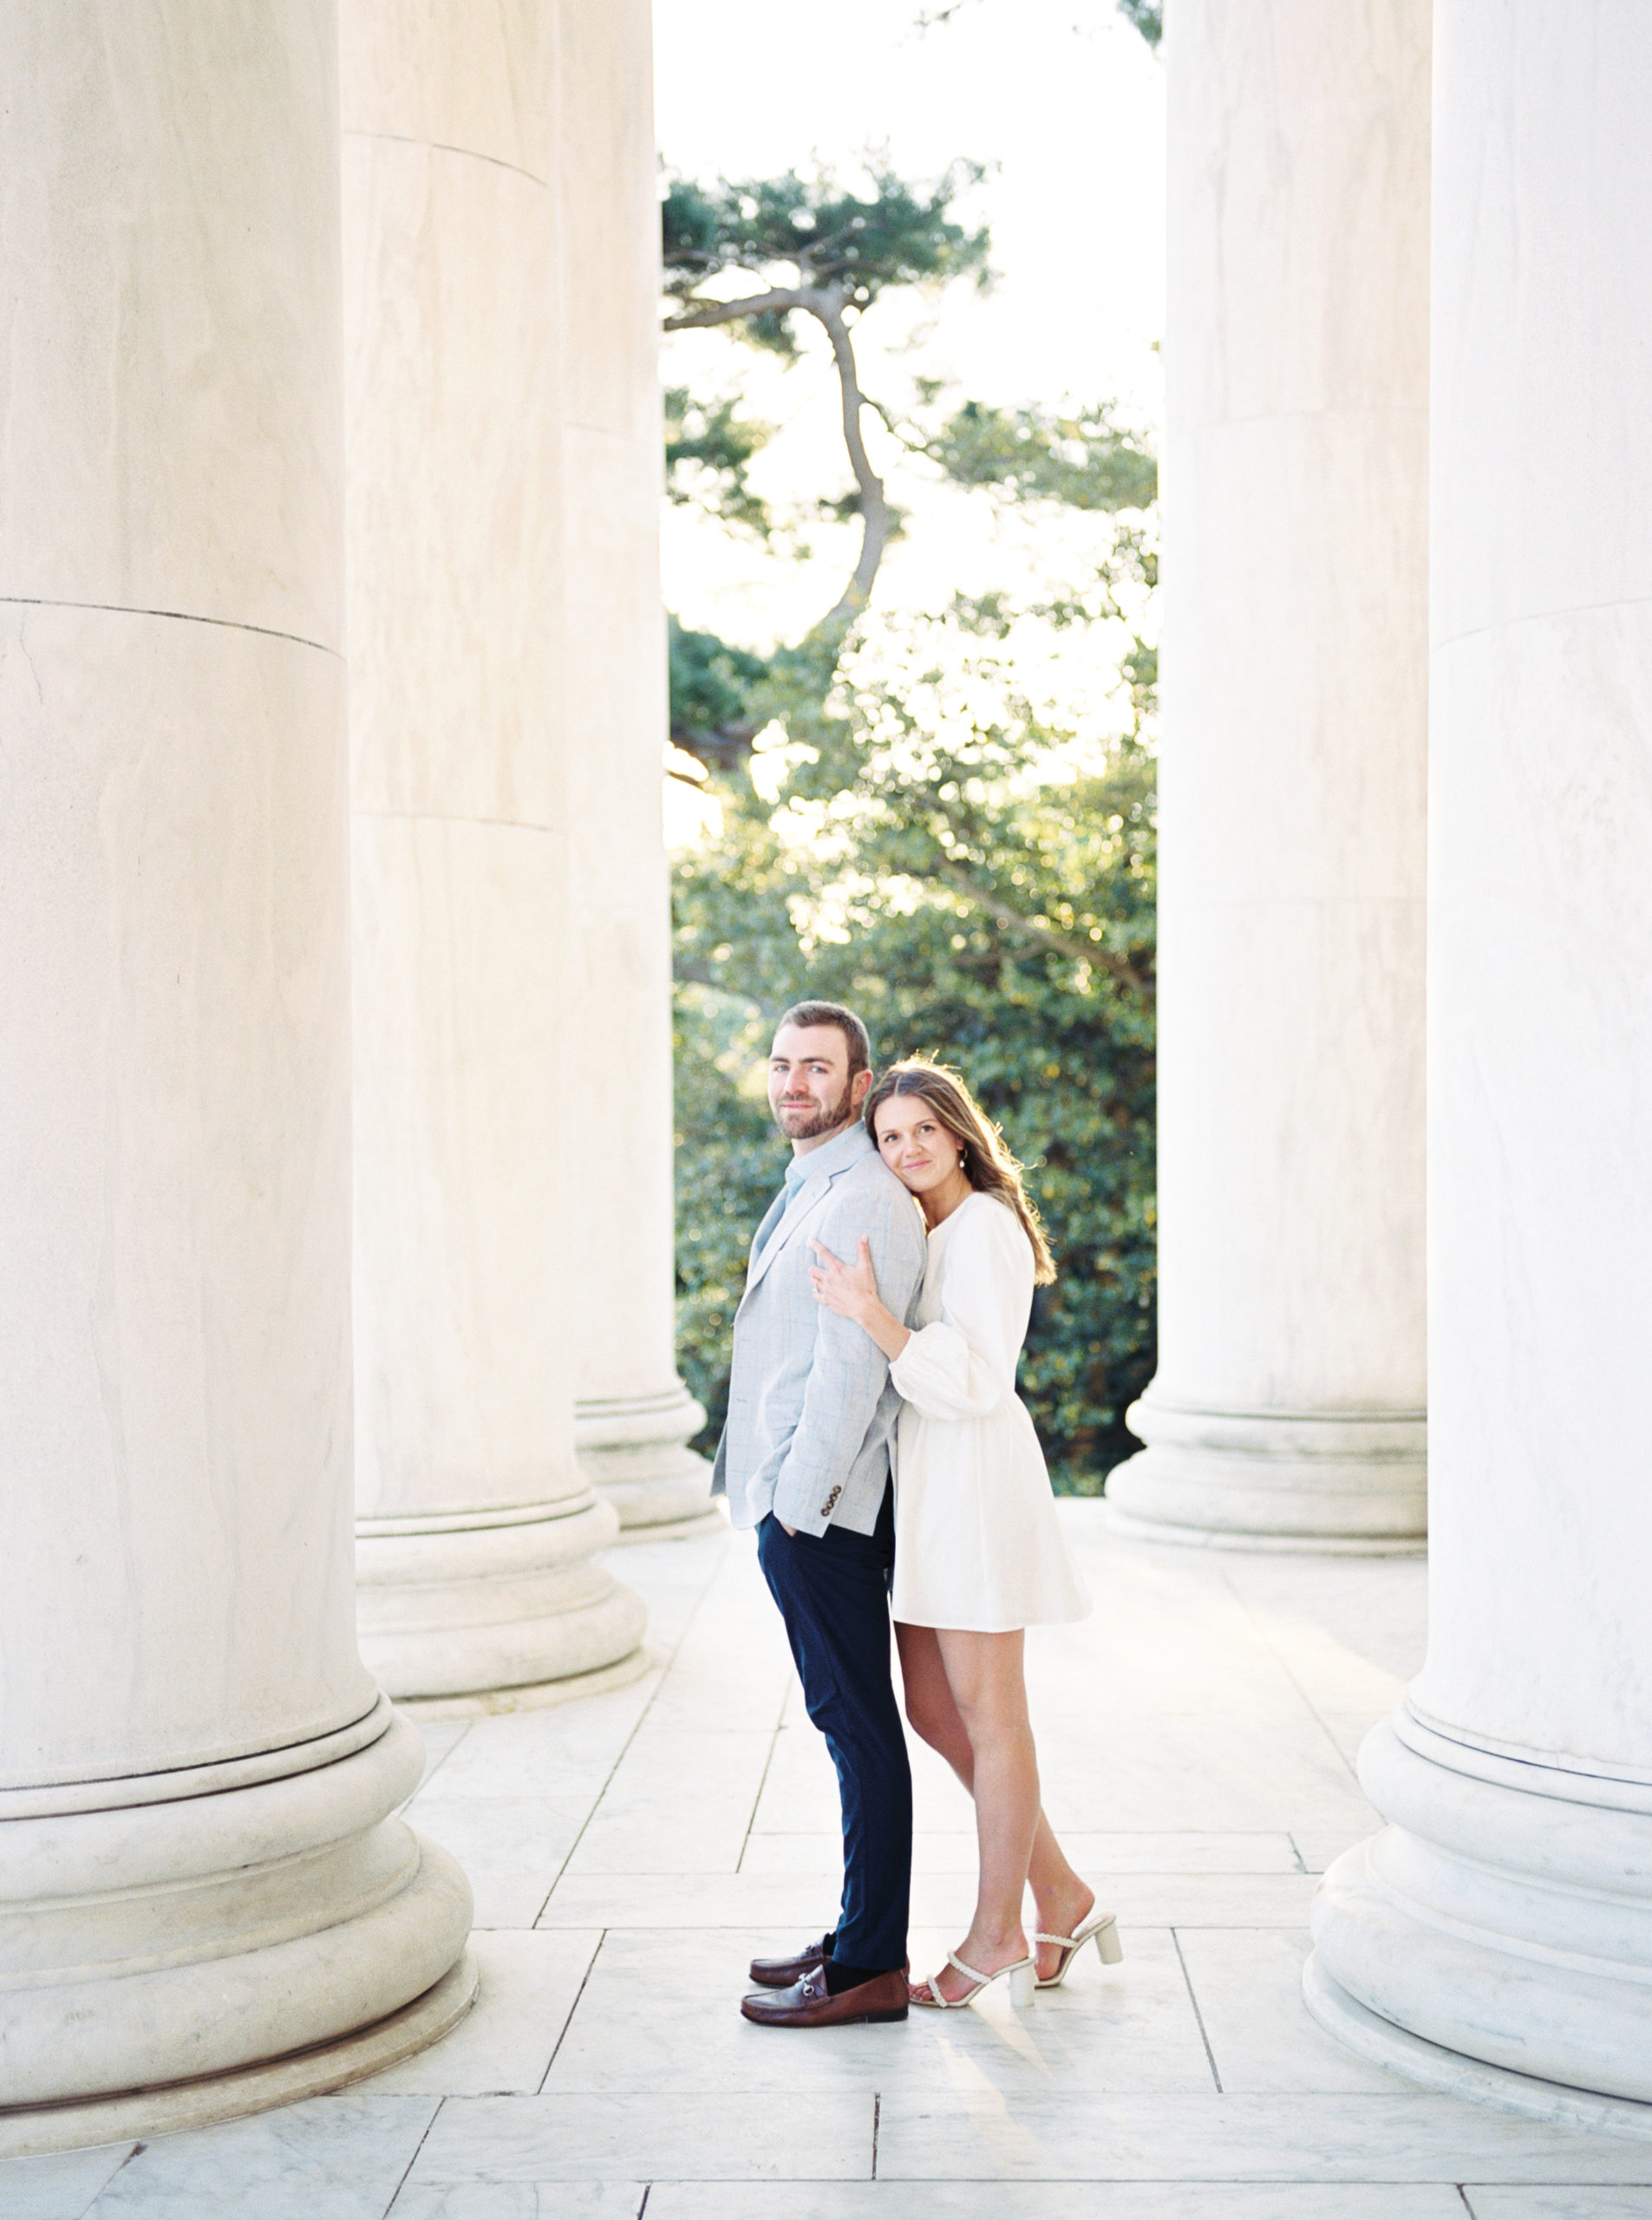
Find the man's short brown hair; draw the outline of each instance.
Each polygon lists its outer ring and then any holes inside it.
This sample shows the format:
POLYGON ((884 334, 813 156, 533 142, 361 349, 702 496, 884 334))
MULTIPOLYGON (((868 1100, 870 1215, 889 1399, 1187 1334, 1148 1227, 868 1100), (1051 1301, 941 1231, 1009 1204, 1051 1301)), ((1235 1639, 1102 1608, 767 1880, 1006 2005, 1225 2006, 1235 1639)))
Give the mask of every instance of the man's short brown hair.
POLYGON ((852 1079, 859 1071, 871 1069, 872 1059, 870 1037, 865 1025, 857 1015, 844 1006, 826 1002, 806 1001, 791 1006, 780 1016, 775 1033, 785 1027, 833 1027, 844 1034, 847 1049, 849 1078, 852 1079))

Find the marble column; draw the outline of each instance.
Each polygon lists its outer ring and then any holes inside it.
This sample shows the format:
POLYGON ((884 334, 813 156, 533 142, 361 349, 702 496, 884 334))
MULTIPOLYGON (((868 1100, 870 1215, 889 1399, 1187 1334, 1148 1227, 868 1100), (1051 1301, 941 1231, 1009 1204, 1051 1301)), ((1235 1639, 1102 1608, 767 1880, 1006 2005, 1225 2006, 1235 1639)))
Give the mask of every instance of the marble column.
POLYGON ((1646 276, 1652 264, 1651 15, 1625 4, 1590 10, 1446 0, 1439 8, 1434 211, 1429 1120, 1433 1500, 1429 1654, 1419 1681, 1361 1753, 1361 1781, 1389 1825, 1331 1868, 1316 1903, 1309 2002, 1352 2046, 1422 2081, 1544 2115, 1652 2132, 1652 1493, 1646 1484, 1652 1328, 1652 359, 1646 339, 1646 276))
POLYGON ((348 574, 353 837, 358 1559, 362 1653, 392 1694, 454 1701, 505 1689, 552 1693, 643 1669, 641 1603, 592 1561, 618 1525, 579 1470, 571 1434, 575 1368, 589 1276, 574 1244, 571 1200, 589 1178, 587 1082, 571 1021, 569 710, 561 691, 566 489, 561 467, 564 325, 556 0, 525 0, 480 12, 457 0, 346 0, 342 9, 348 574))
POLYGON ((469 2001, 469 1890, 454 1864, 392 1816, 420 1778, 421 1747, 364 1670, 355 1641, 351 1535, 347 783, 343 711, 336 62, 331 0, 219 0, 215 7, 36 0, 7 10, 0 75, 9 144, 0 178, 0 2155, 150 2133, 333 2088, 433 2039, 469 2001))
POLYGON ((660 316, 658 193, 651 96, 651 20, 648 0, 614 0, 599 10, 576 2, 562 7, 560 150, 564 187, 563 327, 578 339, 565 356, 565 624, 562 700, 567 722, 575 949, 573 1069, 602 1115, 582 1121, 582 1176, 573 1197, 583 1280, 574 1433, 583 1470, 633 1539, 713 1528, 708 1462, 686 1446, 705 1418, 676 1374, 674 1344, 670 937, 661 804, 662 755, 668 720, 658 545, 663 446, 656 361, 660 316))
POLYGON ((1159 973, 1160 1353, 1157 1375, 1128 1420, 1147 1447, 1112 1474, 1107 1495, 1121 1524, 1179 1540, 1353 1550, 1414 1546, 1424 1530, 1423 989, 1429 0, 1179 0, 1167 15, 1170 181, 1159 973))

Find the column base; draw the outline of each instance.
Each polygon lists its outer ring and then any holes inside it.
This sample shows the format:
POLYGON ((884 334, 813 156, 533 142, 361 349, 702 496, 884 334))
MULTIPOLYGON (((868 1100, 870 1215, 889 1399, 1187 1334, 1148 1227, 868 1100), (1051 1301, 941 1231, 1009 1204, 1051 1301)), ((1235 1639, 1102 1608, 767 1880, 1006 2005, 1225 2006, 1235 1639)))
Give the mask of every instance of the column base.
POLYGON ((487 1716, 551 1707, 627 1686, 645 1675, 659 1661, 644 1647, 640 1647, 616 1663, 563 1679, 486 1690, 471 1695, 402 1699, 399 1707, 417 1722, 487 1716))
POLYGON ((161 2088, 140 2089, 126 2094, 32 2108, 0 2108, 0 2158, 34 2157, 202 2127, 337 2091, 395 2065, 438 2041, 464 2017, 476 1999, 476 1963, 467 1951, 435 1986, 389 2017, 346 2038, 252 2067, 161 2088))
POLYGON ((1450 2051, 1378 2017, 1343 1990, 1312 1952, 1305 1963, 1303 1978, 1303 2001, 1312 2018, 1354 2054, 1429 2090, 1574 2131, 1610 2133, 1652 2141, 1652 2106, 1563 2086, 1450 2051))
POLYGON ((463 2008, 464 1980, 452 1980, 470 1928, 470 1888, 454 1860, 391 1815, 417 1786, 424 1761, 419 1734, 381 1698, 366 1718, 309 1743, 177 1772, 0 1792, 0 2054, 6 2060, 0 2151, 60 2148, 121 2132, 127 2118, 178 2125, 284 2100, 284 2092, 334 2086, 436 2037, 463 2008))
POLYGON ((719 1531, 724 1520, 710 1495, 712 1472, 709 1461, 687 1446, 687 1440, 705 1424, 705 1412, 680 1381, 661 1394, 625 1398, 582 1400, 575 1407, 575 1440, 580 1470, 600 1498, 612 1505, 619 1518, 621 1541, 682 1538, 719 1531))
POLYGON ((497 1510, 405 1518, 366 1518, 357 1520, 358 1638, 364 1662, 388 1692, 397 1699, 454 1699, 575 1680, 639 1656, 647 1614, 640 1599, 591 1560, 617 1537, 617 1518, 612 1507, 583 1492, 558 1501, 497 1510))
POLYGON ((1456 1740, 1405 1707, 1367 1739, 1359 1760, 1361 1786, 1391 1824, 1342 1856, 1325 1875, 1313 1904, 1314 1962, 1309 2008, 1355 2048, 1417 2079, 1551 2118, 1652 2132, 1652 1784, 1585 1773, 1456 1740))
POLYGON ((1106 1495, 1111 1524, 1139 1538, 1251 1550, 1270 1549, 1348 1554, 1418 1554, 1427 1546, 1426 1416, 1420 1412, 1378 1415, 1226 1412, 1178 1408, 1154 1401, 1151 1391, 1126 1414, 1128 1427, 1148 1446, 1109 1473, 1106 1495))

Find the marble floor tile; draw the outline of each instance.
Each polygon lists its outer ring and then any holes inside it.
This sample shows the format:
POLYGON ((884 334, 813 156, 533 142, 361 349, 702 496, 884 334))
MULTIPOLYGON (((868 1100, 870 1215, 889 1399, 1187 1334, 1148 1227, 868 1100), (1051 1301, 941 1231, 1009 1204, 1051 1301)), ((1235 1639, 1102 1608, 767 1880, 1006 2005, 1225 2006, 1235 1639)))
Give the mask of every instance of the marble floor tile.
POLYGON ((880 2105, 878 2172, 879 2179, 1026 2179, 1342 2183, 1481 2181, 1623 2184, 1645 2178, 1648 2146, 1611 2138, 1570 2132, 1428 2094, 1303 2096, 1091 2096, 1081 2107, 1049 2096, 1007 2104, 995 2089, 983 2088, 944 2104, 930 2096, 885 2093, 880 2105))
POLYGON ((715 1727, 773 1733, 780 1726, 786 1695, 793 1676, 789 1655, 764 1655, 773 1645, 754 1638, 747 1666, 738 1670, 725 1655, 707 1655, 708 1644, 694 1644, 692 1636, 671 1668, 641 1731, 644 1736, 715 1727))
POLYGON ((735 1873, 776 1738, 768 1731, 700 1729, 633 1739, 569 1860, 570 1873, 735 1873))
MULTIPOLYGON (((1215 1832, 1146 1833, 1078 1833, 1064 1838, 1063 1846, 1076 1869, 1087 1877, 1182 1874, 1300 1874, 1303 1869, 1289 1834, 1278 1832, 1218 1833, 1215 1832)), ((752 1833, 741 1858, 741 1872, 837 1875, 841 1857, 836 1828, 794 1835, 752 1833)), ((931 1876, 976 1873, 978 1847, 973 1829, 916 1833, 914 1844, 914 1872, 931 1876)))
POLYGON ((853 2027, 831 2032, 825 2039, 754 2027, 740 2014, 740 2001, 751 1986, 747 1969, 752 1956, 776 1946, 773 1936, 734 1929, 717 1931, 611 1931, 606 1935, 545 2085, 545 2094, 572 2097, 588 2092, 641 2096, 669 2088, 675 2096, 734 2091, 825 2094, 864 2091, 868 2097, 900 2070, 910 2023, 853 2027))
POLYGON ((1414 1639, 1353 1636, 1303 1611, 1300 1601, 1281 1610, 1250 1603, 1257 1631, 1305 1698, 1316 1710, 1363 1710, 1380 1714, 1392 1709, 1422 1665, 1427 1636, 1419 1623, 1414 1639))
POLYGON ((913 1781, 915 1828, 928 1833, 974 1831, 975 1819, 973 1801, 944 1759, 909 1733, 908 1744, 913 1781))
POLYGON ((1356 1771, 1360 1750, 1368 1734, 1388 1718, 1394 1707, 1391 1703, 1374 1709, 1347 1710, 1325 1710, 1321 1713, 1327 1731, 1351 1768, 1356 1771))
MULTIPOLYGON (((835 1822, 814 1829, 788 1833, 762 1833, 754 1830, 745 1843, 739 1870, 741 1877, 780 1876, 836 1880, 841 1866, 840 1832, 835 1822)), ((914 1845, 914 1871, 937 1874, 974 1873, 977 1851, 973 1830, 916 1835, 914 1845)))
POLYGON ((625 1544, 599 1554, 595 1561, 641 1596, 648 1610, 648 1641, 650 1648, 668 1655, 676 1649, 702 1601, 710 1583, 728 1557, 748 1557, 755 1574, 754 1555, 748 1540, 724 1530, 719 1533, 672 1541, 625 1544))
MULTIPOLYGON (((783 1937, 795 1929, 807 1935, 829 1923, 839 1899, 841 1871, 823 1870, 812 1873, 615 1873, 580 1871, 572 1861, 552 1889, 537 1923, 543 1928, 754 1928, 783 1937)), ((1126 1926, 1151 1928, 1303 1928, 1316 1877, 1296 1872, 1261 1874, 1102 1875, 1101 1897, 1126 1926)), ((915 1923, 938 1925, 955 1939, 968 1925, 975 1898, 975 1871, 970 1869, 941 1874, 914 1872, 911 1914, 915 1923)))
MULTIPOLYGON (((964 2013, 911 2012, 904 2024, 844 2028, 812 2040, 751 2026, 738 2013, 750 1957, 789 1938, 758 1931, 689 1934, 642 1930, 606 1935, 545 2083, 546 2093, 750 2090, 784 2092, 937 2088, 989 2084, 1008 2095, 1063 2088, 1201 2092, 1212 2086, 1209 2064, 1172 1938, 1165 1932, 1129 1937, 1125 1966, 1104 1969, 1092 1954, 1061 1991, 1045 1993, 1028 2012, 1015 2013, 1002 1987, 964 2013)), ((958 1930, 913 1930, 914 1969, 939 1964, 958 1930)))
MULTIPOLYGON (((1652 2220, 1652 2179, 1642 2186, 1613 2188, 1583 2185, 1541 2187, 1465 2184, 1462 2194, 1472 2220, 1652 2220)), ((1645 2169, 1652 2178, 1652 2162, 1645 2169)))
POLYGON ((1107 1876, 1104 1897, 1124 1926, 1173 1927, 1180 1930, 1197 1928, 1303 1928, 1317 1878, 1310 1874, 1197 1874, 1107 1876))
POLYGON ((216 2126, 160 2138, 143 2148, 117 2173, 88 2209, 88 2220, 382 2220, 438 2107, 433 2098, 348 2092, 216 2126))
POLYGON ((1250 1875, 1300 1873, 1302 1867, 1290 1836, 1285 1832, 1254 1831, 1223 1833, 1218 1832, 1074 1833, 1065 1838, 1064 1847, 1079 1871, 1112 1876, 1192 1874, 1250 1875))
POLYGON ((1278 1657, 1237 1611, 1224 1612, 1228 1623, 1191 1627, 1185 1642, 1168 1649, 1152 1620, 1163 1621, 1163 1611, 1143 1614, 1106 1607, 1109 1615, 1101 1625, 1084 1621, 1071 1628, 1028 1630, 1026 1678, 1035 1731, 1055 1719, 1083 1720, 1122 1709, 1167 1716, 1284 1714, 1303 1707, 1303 1696, 1278 1657))
POLYGON ((1222 2089, 1232 2093, 1401 2093, 1407 2085, 1346 2050, 1313 2021, 1302 2001, 1301 1969, 1309 1944, 1306 1934, 1292 1929, 1189 1929, 1178 1936, 1188 1977, 1222 2089))
MULTIPOLYGON (((820 1734, 805 1719, 787 1722, 778 1734, 752 1825, 752 1832, 835 1833, 840 1817, 836 1775, 820 1734)), ((915 1823, 925 1833, 969 1832, 973 1831, 973 1806, 966 1792, 936 1753, 909 1735, 913 1781, 915 1823)))
POLYGON ((832 1922, 839 1898, 840 1876, 739 1873, 637 1874, 569 1871, 562 1877, 540 1916, 540 1928, 686 1930, 733 1929, 775 1935, 820 1933, 832 1922))
POLYGON ((1383 1704, 1382 1687, 1400 1688, 1420 1671, 1427 1646, 1427 1566, 1423 1558, 1361 1559, 1233 1555, 1224 1570, 1228 1584, 1250 1611, 1257 1630, 1313 1701, 1335 1709, 1383 1704))
POLYGON ((467 2181, 461 2184, 404 2187, 391 2209, 388 2220, 637 2220, 646 2197, 651 2208, 655 2201, 647 2184, 617 2182, 552 2183, 467 2181))
POLYGON ((873 2155, 874 2101, 872 2093, 813 2093, 805 2122, 793 2106, 777 2105, 772 2093, 740 2092, 686 2095, 657 2091, 637 2095, 589 2094, 453 2099, 444 2104, 410 2171, 409 2189, 457 2183, 550 2183, 634 2179, 789 2181, 870 2178, 873 2155))
MULTIPOLYGON (((1030 2008, 1017 2013, 1002 1985, 989 1990, 965 2012, 922 2014, 921 2027, 938 2046, 948 2083, 955 2092, 974 2095, 990 2086, 1009 2103, 1055 2092, 1203 2094, 1213 2087, 1211 2067, 1172 1934, 1166 1929, 1126 1929, 1122 1964, 1104 1967, 1094 1950, 1083 1952, 1061 1989, 1040 1992, 1030 2008)), ((945 1963, 946 1948, 956 1947, 960 1930, 914 1928, 911 1938, 912 1969, 919 1977, 945 1963)), ((885 2093, 909 2090, 917 2071, 884 2084, 885 2093)), ((928 2078, 931 2070, 919 2054, 915 2062, 928 2078)))
POLYGON ((480 1974, 476 2001, 465 2018, 442 2041, 373 2079, 374 2093, 399 2092, 443 2096, 528 2093, 539 2090, 580 1993, 601 1938, 597 1932, 509 1930, 473 1932, 471 1947, 480 1974))
POLYGON ((784 1725, 773 1740, 772 1751, 751 1821, 752 1832, 781 1832, 831 1834, 839 1826, 839 1803, 836 1775, 820 1734, 806 1720, 784 1725))
POLYGON ((469 1722, 463 1741, 447 1757, 434 1787, 443 1797, 552 1795, 597 1797, 604 1789, 656 1694, 665 1675, 657 1673, 614 1690, 540 1710, 492 1715, 469 1722))
MULTIPOLYGON (((1087 1952, 1067 1985, 1016 2014, 1001 1988, 970 2010, 810 2037, 751 2027, 737 2013, 751 1953, 796 1944, 832 1918, 840 1878, 837 1782, 800 1694, 748 1535, 623 1547, 605 1560, 648 1603, 656 1668, 630 1687, 552 1708, 427 1726, 430 1769, 411 1816, 466 1864, 479 1894, 480 2004, 445 2042, 356 2092, 148 2145, 0 2164, 0 2220, 149 2219, 410 2220, 1652 2220, 1652 2147, 1546 2127, 1410 2089, 1347 2055, 1306 2018, 1297 1983, 1315 1875, 1379 1824, 1353 1778, 1358 1741, 1420 1660, 1426 1576, 1420 1562, 1247 1557, 1125 1544, 1109 1534, 1100 1503, 1064 1501, 1058 1511, 1098 1605, 1089 1620, 1031 1636, 1028 1672, 1048 1805, 1071 1854, 1120 1914, 1126 1957, 1111 1969, 1087 1952)), ((971 1805, 936 1753, 915 1743, 914 1966, 927 1971, 967 1925, 976 1866, 971 1805)))
POLYGON ((470 1880, 475 1898, 475 1923, 478 1928, 532 1928, 591 1813, 592 1799, 587 1797, 450 1795, 441 1792, 439 1776, 431 1791, 415 1799, 407 1815, 410 1823, 456 1858, 470 1880))
POLYGON ((135 2145, 125 2143, 28 2158, 0 2160, 0 2215, 6 2220, 80 2220, 97 2194, 127 2161, 135 2145))
MULTIPOLYGON (((872 2183, 808 2184, 787 2191, 783 2220, 912 2220, 921 2212, 921 2220, 1468 2220, 1452 2185, 1307 2185, 1289 2184, 949 2182, 925 2184, 917 2205, 911 2182, 879 2180, 872 2183)), ((650 2193, 646 2220, 777 2220, 772 2191, 749 2184, 660 2183, 650 2193)), ((477 2207, 476 2220, 494 2220, 490 2208, 477 2207)), ((399 2204, 393 2220, 403 2220, 399 2204)))
POLYGON ((1367 1808, 1349 1766, 1317 1721, 1304 1709, 1289 1733, 1277 1720, 1238 1714, 1192 1716, 1170 1722, 1152 1714, 1122 1710, 1087 1725, 1069 1721, 1046 1723, 1039 1732, 1040 1773, 1045 1808, 1058 1834, 1137 1829, 1146 1832, 1293 1832, 1298 1826, 1356 1825, 1367 1808))
POLYGON ((675 1655, 665 1687, 649 1714, 648 1732, 715 1727, 772 1730, 779 1725, 793 1668, 781 1618, 745 1553, 730 1553, 725 1559, 675 1655))

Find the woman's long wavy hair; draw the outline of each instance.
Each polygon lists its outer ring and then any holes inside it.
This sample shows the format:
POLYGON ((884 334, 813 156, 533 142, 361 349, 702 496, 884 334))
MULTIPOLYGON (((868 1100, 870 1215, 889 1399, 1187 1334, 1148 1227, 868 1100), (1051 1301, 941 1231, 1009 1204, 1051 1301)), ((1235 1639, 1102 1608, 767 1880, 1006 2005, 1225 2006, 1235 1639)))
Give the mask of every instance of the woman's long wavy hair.
POLYGON ((862 1115, 868 1133, 877 1144, 876 1114, 880 1106, 897 1095, 921 1097, 962 1148, 961 1167, 974 1190, 995 1195, 1014 1211, 1027 1234, 1034 1253, 1035 1285, 1054 1282, 1057 1270, 1037 1211, 1024 1190, 1021 1168, 997 1127, 976 1105, 960 1074, 924 1057, 911 1057, 891 1065, 877 1081, 866 1097, 862 1115))

